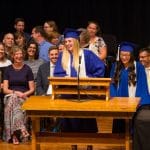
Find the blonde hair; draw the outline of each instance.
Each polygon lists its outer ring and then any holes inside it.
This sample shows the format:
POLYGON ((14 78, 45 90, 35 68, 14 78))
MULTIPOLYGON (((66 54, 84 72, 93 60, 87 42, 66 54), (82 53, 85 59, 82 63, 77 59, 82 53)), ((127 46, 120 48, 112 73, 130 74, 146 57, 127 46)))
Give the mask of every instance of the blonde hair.
POLYGON ((15 45, 11 48, 11 54, 10 52, 12 61, 13 61, 13 56, 14 56, 16 52, 21 51, 23 55, 24 58, 25 54, 24 49, 19 46, 15 45))
MULTIPOLYGON (((73 44, 74 42, 72 54, 73 56, 73 61, 72 65, 75 69, 77 71, 78 70, 79 62, 79 54, 80 48, 79 41, 77 39, 73 39, 73 44)), ((62 65, 62 66, 64 70, 67 70, 69 58, 70 57, 69 52, 66 48, 64 48, 62 56, 62 63, 61 61, 62 65)))

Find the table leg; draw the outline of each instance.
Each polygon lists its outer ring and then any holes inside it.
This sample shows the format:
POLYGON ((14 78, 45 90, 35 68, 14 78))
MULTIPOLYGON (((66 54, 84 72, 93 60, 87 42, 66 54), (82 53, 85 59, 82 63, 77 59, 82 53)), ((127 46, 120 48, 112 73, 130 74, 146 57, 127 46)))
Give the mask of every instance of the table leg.
POLYGON ((124 126, 126 126, 125 135, 125 150, 130 150, 130 136, 129 123, 129 119, 126 119, 125 121, 126 125, 124 126))
POLYGON ((39 119, 37 118, 31 118, 32 122, 32 141, 31 142, 32 146, 32 150, 37 150, 37 143, 36 136, 36 132, 39 131, 40 124, 39 123, 39 119))

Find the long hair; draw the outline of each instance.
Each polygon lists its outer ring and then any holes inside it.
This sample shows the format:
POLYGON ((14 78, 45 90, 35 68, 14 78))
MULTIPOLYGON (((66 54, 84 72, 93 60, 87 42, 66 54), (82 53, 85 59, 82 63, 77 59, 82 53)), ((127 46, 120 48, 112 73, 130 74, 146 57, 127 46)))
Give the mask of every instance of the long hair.
MULTIPOLYGON (((128 77, 128 85, 130 86, 131 85, 135 86, 136 84, 136 77, 135 68, 136 70, 134 63, 134 58, 133 53, 131 53, 130 62, 129 60, 128 68, 129 72, 128 77)), ((117 61, 114 75, 113 80, 113 81, 115 84, 117 86, 119 82, 121 71, 123 67, 124 69, 124 66, 122 62, 121 61, 120 59, 119 61, 117 61)))
POLYGON ((88 21, 88 23, 87 27, 91 24, 95 24, 96 25, 97 31, 96 35, 98 36, 102 36, 102 32, 99 24, 97 21, 91 20, 92 21, 88 21))
POLYGON ((58 28, 56 22, 52 20, 48 20, 44 22, 46 23, 51 27, 52 27, 54 32, 58 32, 58 28))
POLYGON ((27 45, 27 50, 25 52, 25 60, 28 60, 29 58, 28 52, 28 48, 29 48, 31 44, 34 44, 36 48, 36 49, 35 53, 34 58, 36 61, 39 57, 39 55, 38 44, 33 40, 31 40, 27 45))
MULTIPOLYGON (((0 62, 3 61, 5 61, 7 59, 6 56, 4 49, 4 45, 1 41, 0 44, 3 48, 3 51, 4 55, 3 56, 0 60, 0 62)), ((2 50, 1 51, 2 53, 2 50)))
MULTIPOLYGON (((79 41, 77 39, 73 39, 73 44, 74 42, 72 54, 73 56, 73 63, 71 65, 75 68, 76 72, 78 70, 79 62, 79 49, 80 51, 79 41)), ((68 65, 69 61, 68 63, 70 55, 68 50, 66 48, 63 50, 62 59, 62 63, 61 61, 63 69, 66 70, 67 70, 68 65)))

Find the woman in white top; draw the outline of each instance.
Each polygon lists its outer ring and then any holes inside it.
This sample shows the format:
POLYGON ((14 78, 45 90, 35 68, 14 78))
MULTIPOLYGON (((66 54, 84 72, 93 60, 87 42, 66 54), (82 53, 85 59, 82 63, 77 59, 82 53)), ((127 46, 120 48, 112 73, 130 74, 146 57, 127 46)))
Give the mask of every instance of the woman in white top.
POLYGON ((95 21, 90 21, 88 22, 87 31, 88 31, 90 36, 89 49, 93 51, 101 60, 105 60, 107 56, 107 47, 102 37, 99 35, 97 34, 100 32, 100 28, 99 24, 95 21))

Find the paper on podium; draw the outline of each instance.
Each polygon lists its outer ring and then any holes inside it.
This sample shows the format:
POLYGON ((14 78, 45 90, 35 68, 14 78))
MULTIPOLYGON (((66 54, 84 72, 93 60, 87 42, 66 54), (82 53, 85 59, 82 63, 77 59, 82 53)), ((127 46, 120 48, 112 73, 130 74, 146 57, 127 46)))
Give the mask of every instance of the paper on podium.
POLYGON ((52 85, 50 84, 47 91, 47 95, 51 95, 52 93, 52 85))

